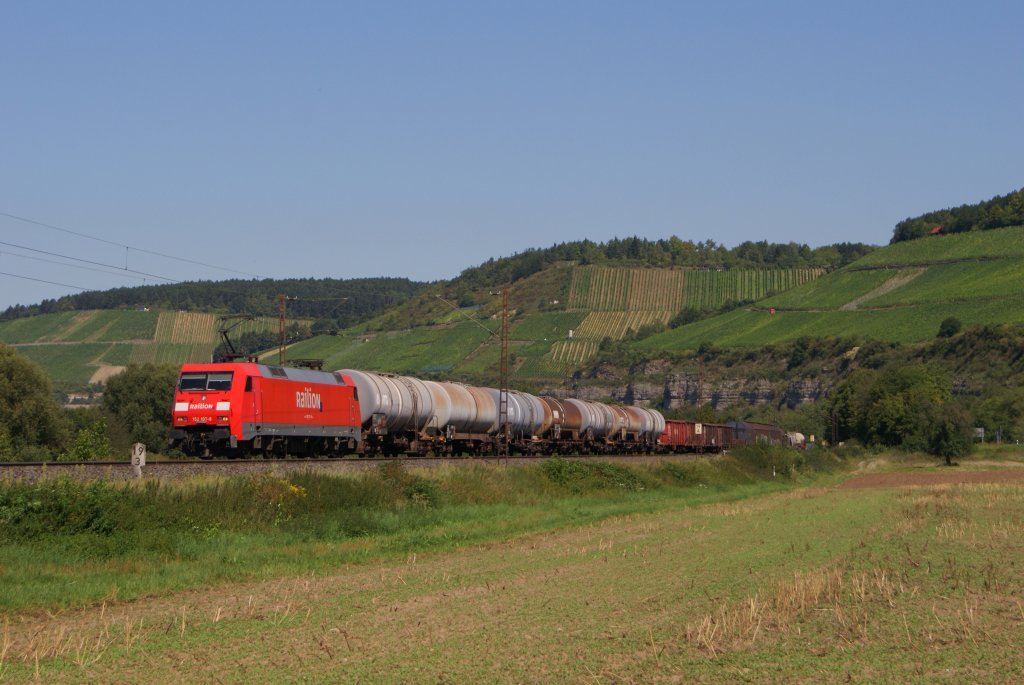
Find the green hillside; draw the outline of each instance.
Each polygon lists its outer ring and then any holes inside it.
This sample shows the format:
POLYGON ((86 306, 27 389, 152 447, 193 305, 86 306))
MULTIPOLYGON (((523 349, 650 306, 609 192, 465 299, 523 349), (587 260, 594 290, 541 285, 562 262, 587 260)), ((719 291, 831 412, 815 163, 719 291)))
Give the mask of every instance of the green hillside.
POLYGON ((825 337, 851 336, 897 342, 915 342, 934 338, 942 320, 954 316, 965 325, 1024 322, 1024 228, 1018 227, 977 232, 935 236, 899 243, 874 251, 845 268, 778 295, 759 301, 755 305, 654 335, 638 343, 641 350, 694 350, 704 342, 724 346, 757 347, 791 341, 803 336, 825 337))
POLYGON ((387 308, 404 301, 426 288, 427 284, 414 282, 404 278, 359 278, 353 279, 305 278, 301 279, 283 279, 200 281, 118 288, 101 291, 88 291, 29 306, 15 305, 0 312, 0 322, 58 312, 133 311, 216 311, 273 317, 277 315, 280 295, 288 296, 290 314, 296 318, 321 321, 330 328, 348 327, 378 315, 387 308))
POLYGON ((282 293, 299 298, 288 302, 289 327, 301 319, 305 341, 292 345, 287 358, 321 358, 329 369, 345 366, 482 379, 496 377, 502 288, 509 288, 514 373, 518 379, 551 379, 594 358, 603 339, 624 340, 662 328, 681 313, 704 312, 782 292, 871 252, 872 246, 848 242, 813 248, 793 243, 745 242, 731 249, 710 240, 695 242, 674 237, 654 241, 633 237, 599 243, 581 241, 528 250, 469 268, 452 281, 426 285, 399 278, 367 279, 302 279, 174 284, 85 293, 29 306, 15 306, 0 314, 0 340, 41 361, 63 389, 99 380, 126 363, 178 363, 208 360, 219 343, 216 315, 207 312, 263 314, 266 318, 231 331, 238 349, 249 355, 264 349, 267 361, 275 359, 277 297, 282 293), (84 349, 50 350, 53 344, 84 349))
MULTIPOLYGON (((509 290, 511 372, 518 385, 549 382, 593 359, 603 339, 622 340, 642 330, 661 329, 683 309, 714 310, 729 302, 755 300, 817 278, 824 272, 819 268, 717 270, 569 264, 559 263, 515 282, 509 290)), ((465 292, 458 281, 450 284, 440 284, 360 328, 334 336, 322 336, 289 347, 289 358, 310 357, 324 360, 326 369, 352 367, 426 375, 431 373, 492 383, 498 372, 500 349, 500 297, 495 290, 465 292)))
MULTIPOLYGON (((314 358, 323 360, 326 369, 351 368, 417 374, 426 374, 450 371, 490 336, 486 331, 470 323, 463 322, 449 325, 362 335, 321 336, 289 346, 287 353, 289 358, 314 358)), ((269 362, 277 358, 275 351, 266 357, 269 362)))
POLYGON ((901 242, 872 252, 864 256, 849 266, 853 268, 921 263, 930 263, 968 259, 1013 257, 1024 256, 1024 241, 1020 236, 1021 225, 1012 227, 965 233, 931 236, 910 241, 901 242))
POLYGON ((1024 188, 1000 196, 996 196, 986 201, 926 213, 919 216, 903 220, 895 226, 892 243, 917 239, 929 235, 937 229, 946 234, 991 230, 1024 224, 1024 188))
MULTIPOLYGON (((853 337, 910 343, 933 338, 942 320, 953 315, 965 325, 1024 321, 1024 227, 925 237, 870 251, 840 270, 808 266, 788 268, 703 268, 555 261, 535 270, 527 269, 508 286, 513 380, 520 386, 549 383, 593 361, 605 340, 620 341, 649 353, 690 351, 707 342, 717 346, 760 347, 805 337, 853 337), (702 315, 709 317, 670 329, 668 325, 702 315)), ((321 358, 327 370, 348 367, 495 382, 498 366, 502 283, 483 283, 480 270, 470 270, 465 278, 429 286, 375 318, 331 335, 319 335, 289 346, 288 359, 321 358)), ((187 311, 148 311, 141 309, 73 311, 20 318, 0 323, 0 342, 11 344, 43 365, 60 388, 79 387, 129 363, 179 363, 208 360, 219 341, 216 314, 187 311)), ((264 344, 272 344, 278 321, 267 316, 234 329, 232 338, 263 333, 264 344)), ((277 348, 265 351, 263 359, 276 362, 277 348)), ((501 272, 501 260, 485 268, 501 272)))
MULTIPOLYGON (((220 341, 218 316, 210 313, 133 310, 94 310, 64 312, 21 318, 0 323, 0 342, 12 345, 21 353, 31 358, 43 367, 59 389, 78 389, 102 380, 112 372, 130 363, 176 364, 209 361, 215 348, 220 341)), ((268 316, 241 323, 233 332, 233 336, 254 332, 277 331, 278 321, 268 316)))

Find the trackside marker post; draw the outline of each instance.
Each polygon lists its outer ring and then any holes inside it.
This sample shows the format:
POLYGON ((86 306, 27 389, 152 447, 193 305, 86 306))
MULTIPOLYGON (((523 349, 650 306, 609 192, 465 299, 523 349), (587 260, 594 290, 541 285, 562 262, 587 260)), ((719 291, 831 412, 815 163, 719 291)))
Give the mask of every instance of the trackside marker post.
POLYGON ((145 464, 146 454, 146 449, 144 443, 133 443, 131 451, 131 463, 135 474, 137 478, 142 478, 142 468, 145 464))

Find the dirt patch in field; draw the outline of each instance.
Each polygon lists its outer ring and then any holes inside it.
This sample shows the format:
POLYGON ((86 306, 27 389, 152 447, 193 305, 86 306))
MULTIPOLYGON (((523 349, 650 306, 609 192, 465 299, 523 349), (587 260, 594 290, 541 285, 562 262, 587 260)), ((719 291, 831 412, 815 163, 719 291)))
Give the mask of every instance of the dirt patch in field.
POLYGON ((924 268, 905 269, 876 288, 841 306, 839 310, 846 311, 855 310, 861 304, 881 296, 889 292, 907 284, 925 272, 924 268))
POLYGON ((890 487, 925 486, 959 484, 1001 483, 1013 481, 1024 481, 1024 468, 1011 468, 995 470, 974 470, 966 471, 954 469, 940 471, 916 473, 908 472, 875 473, 858 476, 845 481, 839 487, 843 489, 890 487))
POLYGON ((103 365, 94 372, 89 381, 90 384, 105 384, 108 379, 116 375, 124 370, 125 366, 103 365))

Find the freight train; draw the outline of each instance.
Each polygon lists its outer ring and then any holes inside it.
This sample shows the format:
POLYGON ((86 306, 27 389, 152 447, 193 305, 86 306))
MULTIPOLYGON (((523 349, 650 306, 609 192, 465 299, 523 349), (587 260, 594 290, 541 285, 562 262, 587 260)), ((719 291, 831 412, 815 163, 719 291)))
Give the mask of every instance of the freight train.
POLYGON ((265 456, 338 457, 349 455, 493 455, 506 448, 509 453, 531 455, 578 454, 636 454, 658 452, 666 424, 661 412, 640 407, 612 405, 577 399, 559 399, 511 390, 507 393, 507 421, 501 421, 501 393, 496 389, 348 369, 331 372, 259 364, 231 362, 183 365, 175 392, 169 447, 201 458, 265 456))
POLYGON ((175 391, 169 447, 197 457, 315 457, 425 455, 496 455, 502 447, 514 454, 533 455, 578 454, 663 454, 720 452, 736 446, 763 443, 803 447, 803 437, 766 424, 739 422, 721 424, 665 419, 659 411, 635 406, 620 406, 577 399, 560 399, 510 390, 507 395, 507 438, 503 432, 500 413, 501 394, 497 389, 349 369, 330 372, 250 363, 184 364, 175 391))

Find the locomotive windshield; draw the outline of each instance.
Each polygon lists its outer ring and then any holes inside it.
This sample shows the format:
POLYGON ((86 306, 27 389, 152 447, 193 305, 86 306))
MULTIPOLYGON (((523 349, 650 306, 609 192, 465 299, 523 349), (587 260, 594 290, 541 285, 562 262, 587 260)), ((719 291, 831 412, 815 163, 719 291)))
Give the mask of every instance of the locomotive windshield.
POLYGON ((178 386, 180 391, 220 391, 229 390, 232 384, 233 372, 213 372, 209 373, 197 372, 188 372, 181 375, 178 386))

